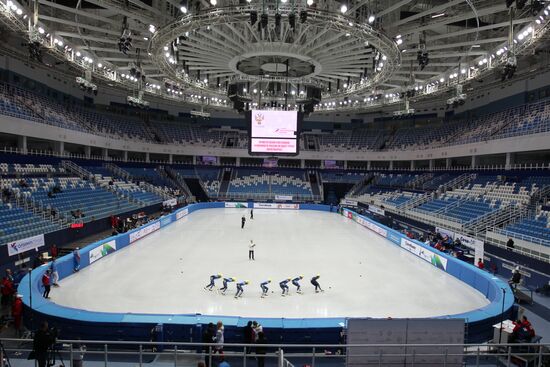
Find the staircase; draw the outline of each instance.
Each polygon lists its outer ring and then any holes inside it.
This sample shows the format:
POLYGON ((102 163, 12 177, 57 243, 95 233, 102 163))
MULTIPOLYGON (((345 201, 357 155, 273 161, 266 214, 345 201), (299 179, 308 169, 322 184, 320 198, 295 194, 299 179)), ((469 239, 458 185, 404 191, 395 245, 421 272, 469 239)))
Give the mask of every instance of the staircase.
POLYGON ((234 172, 232 168, 224 168, 221 174, 221 179, 220 186, 218 191, 218 195, 221 197, 225 197, 227 194, 227 190, 228 192, 229 185, 234 175, 234 172))
POLYGON ((401 211, 414 208, 415 207, 419 206, 431 200, 431 194, 426 193, 426 194, 421 195, 414 198, 404 203, 397 206, 396 207, 397 211, 401 211))
POLYGON ((69 222, 65 218, 61 217, 57 211, 55 215, 51 215, 51 210, 44 206, 42 202, 35 200, 31 197, 23 197, 25 196, 16 197, 15 193, 12 192, 9 203, 11 203, 15 207, 20 207, 26 211, 34 213, 33 214, 60 226, 65 227, 69 222))
MULTIPOLYGON (((128 182, 133 182, 137 180, 133 177, 130 173, 116 165, 112 163, 104 163, 103 166, 113 173, 114 176, 117 177, 122 178, 128 182)), ((139 181, 139 187, 144 190, 159 196, 165 200, 172 199, 172 196, 168 194, 163 190, 158 187, 153 185, 148 182, 144 181, 139 181)))
POLYGON ((119 177, 125 180, 130 182, 134 180, 130 173, 124 170, 116 165, 112 163, 104 163, 103 166, 113 173, 114 177, 119 177))
POLYGON ((440 193, 443 193, 447 191, 462 187, 469 183, 469 182, 477 177, 477 175, 472 173, 465 173, 449 181, 442 185, 438 189, 440 193))
POLYGON ((171 168, 167 166, 160 166, 158 171, 161 175, 172 183, 176 187, 187 197, 189 202, 195 202, 196 198, 189 187, 186 183, 184 179, 180 176, 171 168))
POLYGON ((67 172, 73 173, 77 175, 81 178, 85 180, 89 180, 94 181, 94 175, 89 171, 79 166, 73 162, 72 161, 62 160, 60 163, 60 167, 64 168, 67 172))
POLYGON ((484 233, 489 228, 502 227, 516 220, 521 217, 524 217, 528 215, 528 209, 524 206, 509 205, 504 208, 501 208, 488 214, 464 224, 464 230, 469 233, 476 235, 484 233))
POLYGON ((430 180, 434 177, 434 173, 428 173, 426 174, 422 174, 408 183, 407 187, 414 189, 419 188, 421 188, 423 184, 430 180))
POLYGON ((373 173, 369 173, 360 181, 353 186, 350 190, 348 194, 348 196, 352 197, 358 195, 362 188, 369 185, 370 184, 374 182, 375 176, 373 173))
POLYGON ((308 171, 307 173, 309 180, 313 196, 321 198, 322 196, 320 187, 319 182, 318 172, 316 171, 308 171))

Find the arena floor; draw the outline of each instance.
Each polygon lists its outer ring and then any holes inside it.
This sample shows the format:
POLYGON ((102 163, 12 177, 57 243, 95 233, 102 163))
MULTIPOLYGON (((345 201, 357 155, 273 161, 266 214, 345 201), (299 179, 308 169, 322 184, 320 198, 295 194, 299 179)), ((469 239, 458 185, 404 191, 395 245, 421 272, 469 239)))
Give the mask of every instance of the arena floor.
POLYGON ((317 317, 426 317, 460 313, 484 306, 489 303, 480 293, 418 258, 397 247, 347 218, 327 212, 259 209, 254 211, 254 219, 248 221, 248 209, 207 209, 198 211, 118 252, 114 253, 64 280, 51 293, 52 300, 61 305, 94 311, 163 314, 200 314, 254 317, 284 317, 288 318, 317 317), (234 299, 235 286, 232 282, 226 296, 204 290, 210 275, 216 273, 250 281, 242 298, 234 299), (287 277, 293 277, 302 274, 306 277, 302 283, 304 294, 298 295, 291 284, 289 297, 281 297, 278 282, 287 277), (326 292, 316 294, 308 280, 315 274, 321 274, 320 283, 326 292), (268 297, 261 299, 259 282, 269 278, 273 280, 268 297), (248 244, 251 239, 256 243, 256 261, 248 261, 248 244), (244 229, 239 228, 242 214, 247 214, 247 221, 244 229))

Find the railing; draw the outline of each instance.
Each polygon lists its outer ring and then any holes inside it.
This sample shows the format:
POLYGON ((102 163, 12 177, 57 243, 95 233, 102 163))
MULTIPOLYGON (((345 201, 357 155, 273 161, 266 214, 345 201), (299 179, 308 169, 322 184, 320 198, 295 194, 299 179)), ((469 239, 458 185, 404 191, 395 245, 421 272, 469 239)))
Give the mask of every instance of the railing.
MULTIPOLYGON (((356 344, 352 345, 262 344, 223 344, 223 359, 228 362, 246 366, 257 365, 249 358, 264 359, 269 366, 292 367, 296 365, 328 365, 338 367, 347 366, 347 359, 361 360, 361 366, 384 366, 389 364, 409 366, 430 364, 436 366, 456 365, 481 366, 517 366, 513 362, 521 361, 529 365, 541 367, 550 357, 550 344, 526 343, 512 344, 356 344), (263 351, 256 354, 256 348, 261 347, 263 351)), ((145 364, 155 365, 196 366, 198 361, 207 361, 210 367, 222 359, 217 344, 208 344, 173 342, 96 341, 86 340, 58 340, 49 354, 48 362, 56 362, 69 367, 77 367, 91 363, 107 367, 115 361, 118 366, 141 367, 145 364)), ((5 349, 0 349, 0 365, 11 361, 18 366, 34 366, 35 361, 27 361, 27 357, 32 348, 32 339, 1 339, 5 349)))
POLYGON ((244 201, 249 200, 254 200, 258 201, 263 200, 276 200, 274 196, 283 195, 287 195, 292 196, 292 201, 308 202, 312 201, 319 202, 322 200, 322 196, 313 195, 291 194, 260 193, 227 193, 222 195, 211 193, 210 192, 209 196, 214 199, 221 200, 229 199, 230 200, 239 200, 244 201))
POLYGON ((497 228, 488 228, 483 239, 487 242, 493 245, 501 248, 508 249, 507 244, 508 238, 525 241, 532 245, 533 248, 529 248, 517 242, 514 245, 513 251, 516 253, 535 258, 542 261, 550 263, 550 255, 548 254, 550 245, 547 241, 537 238, 512 232, 497 228))
POLYGON ((84 169, 78 165, 71 161, 70 161, 65 160, 61 161, 60 166, 66 169, 67 171, 72 172, 78 175, 82 178, 87 180, 94 176, 91 172, 84 169))
POLYGON ((104 167, 106 168, 114 174, 128 181, 132 181, 132 177, 130 173, 126 171, 112 163, 104 163, 104 167))

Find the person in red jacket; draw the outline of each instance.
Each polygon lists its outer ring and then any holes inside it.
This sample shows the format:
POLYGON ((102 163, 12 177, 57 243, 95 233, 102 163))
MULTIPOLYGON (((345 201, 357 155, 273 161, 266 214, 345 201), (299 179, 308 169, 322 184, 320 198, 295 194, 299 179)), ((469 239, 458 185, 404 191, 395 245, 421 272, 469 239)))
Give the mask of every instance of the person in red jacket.
POLYGON ((22 315, 23 311, 23 307, 22 296, 18 294, 17 294, 12 306, 12 315, 14 319, 14 326, 16 330, 17 336, 20 337, 21 335, 22 315))
POLYGON ((484 269, 484 264, 482 259, 480 258, 479 258, 477 263, 477 267, 480 269, 484 269))
POLYGON ((49 298, 50 288, 51 290, 50 277, 51 272, 50 270, 46 270, 42 277, 42 283, 45 289, 43 295, 44 298, 48 299, 49 298))
POLYGON ((54 244, 53 243, 50 249, 50 253, 52 258, 55 259, 58 257, 58 249, 56 245, 54 244))

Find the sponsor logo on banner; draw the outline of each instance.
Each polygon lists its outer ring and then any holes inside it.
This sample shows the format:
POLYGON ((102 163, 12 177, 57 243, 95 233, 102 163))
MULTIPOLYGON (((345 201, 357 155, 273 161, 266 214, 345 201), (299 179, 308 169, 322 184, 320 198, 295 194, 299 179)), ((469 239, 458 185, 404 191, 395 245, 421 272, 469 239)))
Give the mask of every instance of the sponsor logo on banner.
POLYGON ((437 232, 444 236, 448 236, 450 239, 459 240, 463 246, 474 249, 476 261, 480 258, 484 259, 484 242, 480 240, 455 232, 438 227, 436 227, 436 232, 437 232))
POLYGON ((152 224, 141 228, 134 232, 130 233, 129 237, 130 243, 132 243, 139 239, 144 237, 157 230, 160 229, 160 222, 158 221, 152 224))
POLYGON ((342 199, 340 203, 342 205, 347 206, 356 207, 358 206, 358 202, 356 200, 342 199))
POLYGON ((9 257, 11 256, 28 251, 29 250, 36 249, 40 247, 45 245, 44 237, 43 233, 35 236, 7 243, 9 257))
POLYGON ((375 214, 382 215, 382 217, 385 213, 385 211, 384 210, 373 205, 370 205, 370 203, 367 210, 375 214))
POLYGON ((188 215, 189 213, 189 212, 187 208, 181 210, 176 213, 176 220, 178 220, 188 215))
POLYGON ((163 201, 163 206, 168 206, 173 207, 177 205, 177 199, 175 198, 171 198, 173 199, 170 199, 163 201))
POLYGON ((412 253, 430 263, 440 269, 446 270, 447 264, 447 259, 411 241, 401 237, 401 242, 400 246, 406 250, 412 253))
POLYGON ((285 201, 289 201, 293 200, 293 196, 289 195, 275 195, 275 200, 285 201))
POLYGON ((277 209, 285 209, 298 210, 299 208, 299 204, 294 204, 274 203, 254 203, 254 208, 277 209))
POLYGON ((89 251, 89 263, 92 264, 92 263, 109 254, 116 251, 116 243, 115 239, 105 243, 89 251))
POLYGON ((392 233, 390 233, 388 237, 388 239, 395 243, 399 245, 400 243, 400 239, 402 239, 398 236, 392 233))
POLYGON ((360 216, 352 212, 345 209, 344 209, 343 213, 347 218, 351 219, 361 225, 380 235, 384 237, 387 237, 387 230, 379 226, 368 220, 367 220, 360 216))
POLYGON ((171 223, 172 221, 172 217, 170 216, 166 216, 168 217, 161 218, 160 222, 161 226, 162 227, 163 227, 171 223))
POLYGON ((247 208, 248 206, 248 204, 244 202, 225 202, 225 208, 247 208))
POLYGON ((436 227, 436 232, 440 233, 443 237, 446 236, 450 238, 450 239, 454 239, 455 238, 455 234, 453 231, 445 229, 438 227, 436 227))

